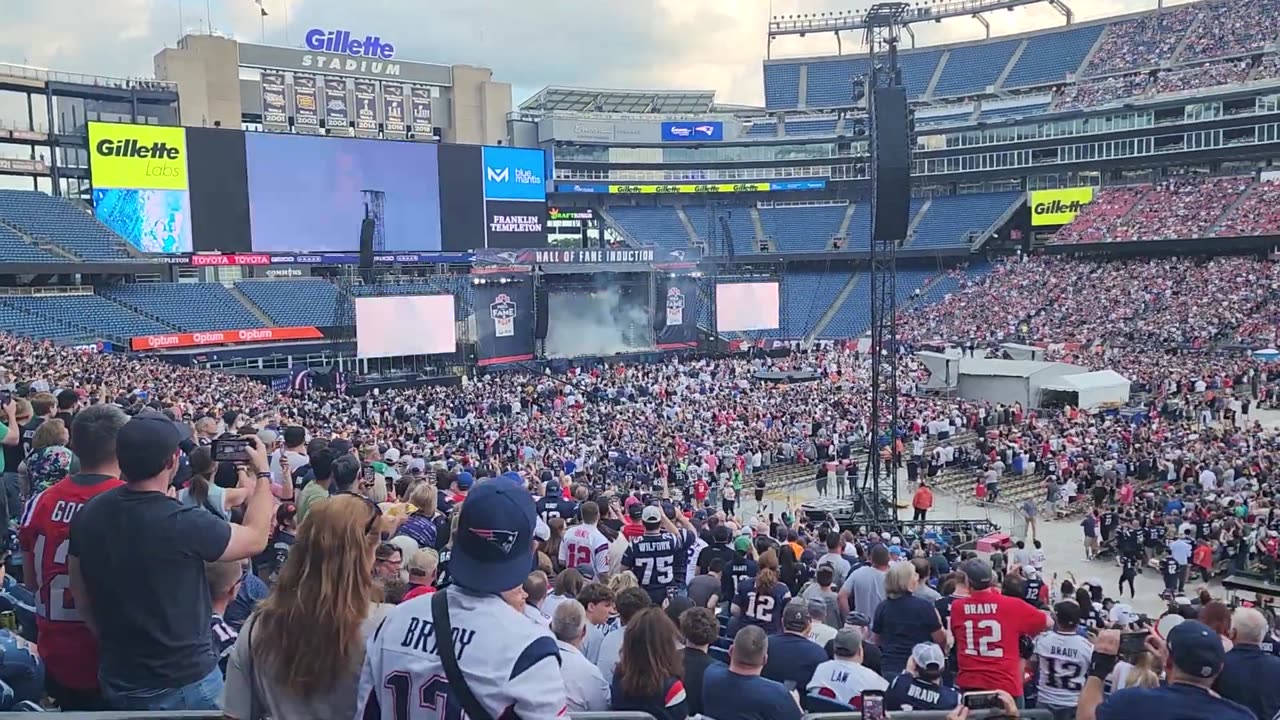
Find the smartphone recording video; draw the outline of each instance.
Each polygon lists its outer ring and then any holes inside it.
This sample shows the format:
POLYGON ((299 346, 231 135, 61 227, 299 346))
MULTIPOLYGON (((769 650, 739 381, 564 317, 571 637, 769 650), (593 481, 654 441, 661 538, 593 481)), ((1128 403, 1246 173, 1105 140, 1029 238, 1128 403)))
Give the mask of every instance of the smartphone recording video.
POLYGON ((249 460, 247 449, 249 445, 249 440, 241 438, 226 438, 222 439, 215 439, 212 444, 213 460, 220 462, 230 462, 243 463, 249 460))

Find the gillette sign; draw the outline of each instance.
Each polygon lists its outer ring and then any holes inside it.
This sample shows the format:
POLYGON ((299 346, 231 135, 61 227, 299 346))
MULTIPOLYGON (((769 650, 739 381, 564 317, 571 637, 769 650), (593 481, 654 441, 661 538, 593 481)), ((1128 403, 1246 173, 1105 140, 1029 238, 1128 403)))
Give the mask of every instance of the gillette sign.
POLYGON ((483 147, 483 158, 485 198, 489 200, 508 200, 545 202, 546 197, 545 166, 545 153, 540 149, 532 149, 505 147, 483 147))
POLYGON ((389 60, 394 57, 395 49, 393 44, 382 41, 380 37, 368 35, 363 38, 354 37, 350 31, 342 30, 327 31, 319 28, 308 30, 305 36, 305 44, 307 48, 314 51, 374 59, 389 60))
POLYGON ((661 136, 663 142, 718 142, 724 140, 723 123, 718 121, 670 121, 661 123, 661 136))

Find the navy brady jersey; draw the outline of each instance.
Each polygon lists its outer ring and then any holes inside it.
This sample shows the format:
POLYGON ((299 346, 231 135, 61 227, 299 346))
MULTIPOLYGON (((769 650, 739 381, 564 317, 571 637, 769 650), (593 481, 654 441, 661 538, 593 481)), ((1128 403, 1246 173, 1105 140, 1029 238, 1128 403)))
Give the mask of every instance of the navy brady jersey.
POLYGON ((766 593, 757 593, 755 578, 742 581, 739 585, 733 602, 741 611, 740 619, 743 624, 761 627, 767 634, 778 634, 782 632, 782 611, 791 596, 787 586, 777 581, 766 593))
MULTIPOLYGON (((452 631, 451 640, 460 670, 472 694, 492 719, 517 717, 523 720, 556 720, 566 715, 567 701, 557 644, 546 625, 532 622, 497 595, 474 595, 454 586, 447 591, 448 612, 452 631)), ((405 720, 430 717, 445 720, 464 720, 463 705, 453 694, 437 649, 439 641, 432 618, 432 594, 416 597, 391 609, 368 643, 360 678, 355 718, 366 720, 405 720)))
POLYGON ((535 504, 536 513, 547 523, 554 518, 560 518, 568 522, 577 518, 578 514, 578 506, 576 502, 566 500, 561 497, 547 496, 538 499, 535 504))
POLYGON ((631 570, 636 576, 639 586, 647 592, 655 604, 660 604, 683 578, 677 571, 682 570, 687 548, 680 539, 667 532, 662 532, 655 534, 646 534, 636 538, 626 549, 621 560, 622 566, 631 570))
POLYGON ((904 673, 894 678, 885 692, 885 710, 896 711, 954 710, 961 702, 960 692, 955 688, 937 683, 931 683, 904 673))

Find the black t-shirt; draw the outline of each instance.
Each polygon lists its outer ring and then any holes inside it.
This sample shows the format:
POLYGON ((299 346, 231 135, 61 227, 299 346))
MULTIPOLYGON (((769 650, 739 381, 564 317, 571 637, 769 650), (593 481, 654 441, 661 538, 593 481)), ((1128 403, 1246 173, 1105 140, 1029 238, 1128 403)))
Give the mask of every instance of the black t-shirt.
POLYGON ((78 559, 100 633, 100 677, 105 685, 115 682, 138 688, 158 689, 182 687, 204 678, 217 664, 210 640, 212 607, 203 563, 217 560, 228 547, 232 527, 203 508, 184 505, 160 492, 136 492, 123 485, 94 497, 72 518, 69 553, 78 559))
MULTIPOLYGON (((23 457, 30 454, 32 450, 31 446, 36 432, 45 421, 44 417, 34 417, 26 424, 21 429, 21 445, 23 457)), ((18 465, 13 465, 12 470, 16 472, 18 465)), ((6 460, 6 467, 10 467, 9 466, 6 460)))

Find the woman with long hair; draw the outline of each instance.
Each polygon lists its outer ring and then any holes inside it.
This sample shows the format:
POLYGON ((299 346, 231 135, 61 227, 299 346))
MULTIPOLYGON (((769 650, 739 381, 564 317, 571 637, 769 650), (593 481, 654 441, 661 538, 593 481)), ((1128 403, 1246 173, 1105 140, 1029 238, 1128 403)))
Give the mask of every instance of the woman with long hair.
POLYGON ((437 510, 437 490, 433 484, 422 482, 413 486, 406 495, 407 502, 415 508, 398 530, 397 535, 406 536, 415 540, 419 547, 437 549, 437 540, 439 536, 439 527, 442 522, 447 522, 437 510))
POLYGON ((649 608, 639 612, 628 622, 611 685, 611 709, 615 711, 633 711, 649 713, 657 720, 682 720, 689 715, 685 690, 681 680, 683 673, 682 655, 677 648, 678 635, 676 627, 661 608, 649 608))
POLYGON ((213 460, 210 446, 202 446, 194 449, 189 456, 191 476, 188 486, 179 492, 178 499, 183 505, 202 507, 224 519, 230 519, 230 510, 243 504, 253 491, 243 483, 233 488, 223 488, 213 481, 219 470, 219 463, 213 460))
POLYGON ((778 553, 770 549, 760 555, 758 562, 758 572, 755 578, 744 578, 737 587, 731 609, 734 619, 730 629, 731 634, 735 634, 742 625, 757 625, 770 634, 782 633, 782 610, 791 596, 789 589, 780 581, 778 553))
POLYGON ((349 719, 355 714, 358 674, 364 658, 366 637, 375 630, 387 608, 379 608, 380 591, 373 578, 374 553, 379 544, 381 511, 367 499, 343 493, 313 506, 300 529, 273 591, 241 630, 228 664, 223 714, 236 720, 270 718, 349 719))

